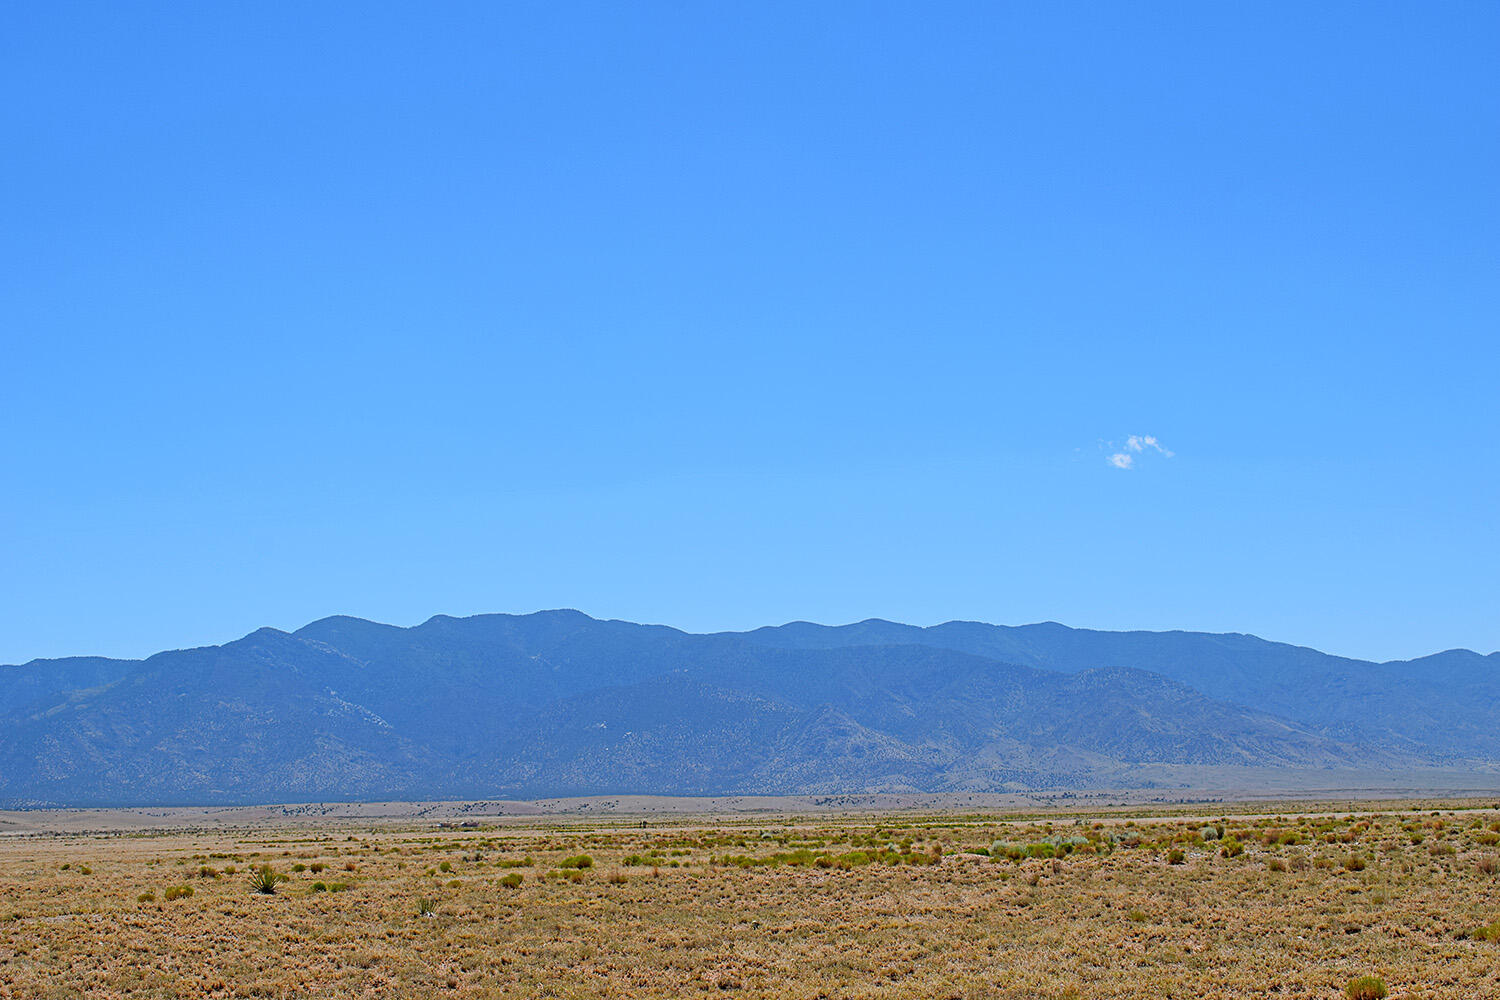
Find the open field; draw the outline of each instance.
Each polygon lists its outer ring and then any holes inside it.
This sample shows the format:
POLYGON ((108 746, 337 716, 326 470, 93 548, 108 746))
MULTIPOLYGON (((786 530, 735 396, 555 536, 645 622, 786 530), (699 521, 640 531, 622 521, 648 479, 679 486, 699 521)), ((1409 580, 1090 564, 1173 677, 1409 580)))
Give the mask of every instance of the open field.
POLYGON ((1434 768, 1402 771, 1146 765, 1132 768, 1127 787, 1038 789, 1001 792, 890 792, 694 797, 650 795, 601 795, 533 800, 312 802, 247 805, 0 809, 0 836, 39 831, 67 833, 283 825, 313 826, 354 821, 375 824, 453 820, 508 821, 527 818, 676 817, 789 814, 846 815, 889 812, 1018 813, 1062 810, 1100 812, 1132 808, 1175 809, 1191 802, 1209 808, 1255 808, 1254 803, 1283 810, 1379 800, 1394 803, 1434 799, 1500 801, 1500 771, 1434 768))
POLYGON ((1351 978, 1378 975, 1394 997, 1500 998, 1500 809, 1488 799, 1432 803, 1174 805, 1146 802, 960 812, 836 812, 607 816, 576 807, 567 815, 474 815, 458 807, 344 808, 343 814, 203 811, 5 814, 9 836, 0 837, 0 997, 673 997, 722 993, 748 997, 1343 997, 1351 978), (281 877, 270 894, 254 891, 249 877, 267 864, 281 877))

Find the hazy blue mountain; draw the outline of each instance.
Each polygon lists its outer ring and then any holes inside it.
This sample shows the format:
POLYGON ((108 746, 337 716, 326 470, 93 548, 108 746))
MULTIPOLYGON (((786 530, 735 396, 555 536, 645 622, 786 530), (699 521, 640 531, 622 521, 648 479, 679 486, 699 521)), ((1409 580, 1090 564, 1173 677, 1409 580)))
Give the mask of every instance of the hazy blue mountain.
POLYGON ((1105 666, 1128 666, 1169 677, 1213 697, 1285 717, 1335 736, 1403 741, 1458 758, 1500 756, 1500 652, 1485 656, 1466 650, 1452 650, 1415 660, 1376 663, 1328 655, 1313 649, 1268 641, 1251 635, 1183 632, 1109 632, 1070 628, 1053 622, 1013 627, 971 622, 953 622, 922 628, 874 619, 851 625, 832 627, 799 622, 742 633, 750 641, 779 648, 835 648, 854 645, 914 644, 961 651, 998 660, 1068 673, 1105 666))
POLYGON ((394 798, 541 796, 611 792, 690 794, 1002 789, 1129 782, 1132 766, 1156 764, 1400 768, 1453 759, 1483 765, 1496 760, 1496 657, 1455 650, 1405 664, 1368 664, 1240 635, 1087 632, 1053 624, 1011 628, 961 622, 925 629, 878 621, 834 628, 800 623, 741 634, 704 635, 554 611, 522 616, 437 617, 410 629, 333 616, 289 634, 268 628, 221 646, 165 652, 137 662, 82 658, 0 667, 0 800, 12 803, 103 804, 394 798))
POLYGON ((140 662, 124 677, 108 686, 70 693, 41 711, 14 713, 0 721, 0 797, 21 801, 72 803, 160 802, 165 803, 268 801, 325 797, 330 789, 342 787, 350 798, 377 797, 407 788, 444 763, 437 755, 403 736, 366 709, 333 693, 336 688, 351 689, 362 666, 332 648, 301 642, 275 630, 265 629, 226 645, 162 653, 140 662))
POLYGON ((35 660, 23 666, 0 666, 0 717, 38 702, 46 702, 66 692, 107 685, 123 677, 137 662, 97 657, 77 657, 73 658, 35 660))

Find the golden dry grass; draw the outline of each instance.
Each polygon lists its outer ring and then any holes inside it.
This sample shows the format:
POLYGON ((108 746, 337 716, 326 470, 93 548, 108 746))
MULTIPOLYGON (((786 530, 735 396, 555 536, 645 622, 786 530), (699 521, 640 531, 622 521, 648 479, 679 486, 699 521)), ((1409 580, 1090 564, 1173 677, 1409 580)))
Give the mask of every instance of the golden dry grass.
POLYGON ((1463 809, 1224 818, 1226 839, 1205 839, 1202 817, 1007 820, 952 816, 715 820, 461 829, 422 827, 221 830, 125 836, 13 836, 0 841, 0 997, 676 997, 722 993, 744 997, 933 998, 1340 997, 1356 975, 1378 975, 1395 997, 1500 998, 1500 943, 1484 931, 1500 920, 1500 880, 1484 862, 1500 853, 1500 812, 1463 809), (1016 853, 1046 853, 1049 838, 1063 857, 1012 860, 969 853, 1001 840, 1016 853), (268 895, 251 889, 250 871, 268 864, 289 878, 268 895), (193 894, 166 902, 166 889, 184 886, 193 894))

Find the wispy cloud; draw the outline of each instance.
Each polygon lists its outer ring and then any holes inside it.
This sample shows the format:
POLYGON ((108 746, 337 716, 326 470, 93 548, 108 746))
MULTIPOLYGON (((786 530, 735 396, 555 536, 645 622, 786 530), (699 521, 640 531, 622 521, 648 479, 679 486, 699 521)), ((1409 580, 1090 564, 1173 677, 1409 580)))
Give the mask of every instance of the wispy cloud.
POLYGON ((1102 447, 1109 451, 1105 459, 1112 467, 1123 470, 1130 470, 1137 467, 1137 457, 1152 452, 1159 454, 1166 458, 1174 457, 1175 453, 1165 447, 1155 435, 1129 435, 1122 446, 1111 442, 1103 443, 1102 447))
POLYGON ((1149 448, 1153 449, 1167 457, 1173 457, 1174 453, 1163 446, 1154 435, 1130 435, 1127 440, 1125 448, 1133 452, 1141 452, 1149 448))

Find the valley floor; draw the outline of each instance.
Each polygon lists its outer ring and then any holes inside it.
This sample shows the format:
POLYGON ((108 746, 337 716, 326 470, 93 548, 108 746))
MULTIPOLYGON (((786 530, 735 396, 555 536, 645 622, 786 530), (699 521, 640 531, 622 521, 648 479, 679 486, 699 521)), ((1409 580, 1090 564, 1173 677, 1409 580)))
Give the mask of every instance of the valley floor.
POLYGON ((87 833, 12 829, 0 842, 0 997, 526 997, 1131 998, 1341 997, 1355 976, 1378 975, 1396 998, 1500 998, 1500 813, 1489 800, 1445 803, 1373 802, 1336 808, 1151 804, 1012 816, 974 811, 581 818, 239 817, 242 823, 87 833), (269 894, 253 891, 248 876, 265 864, 284 877, 269 894))

